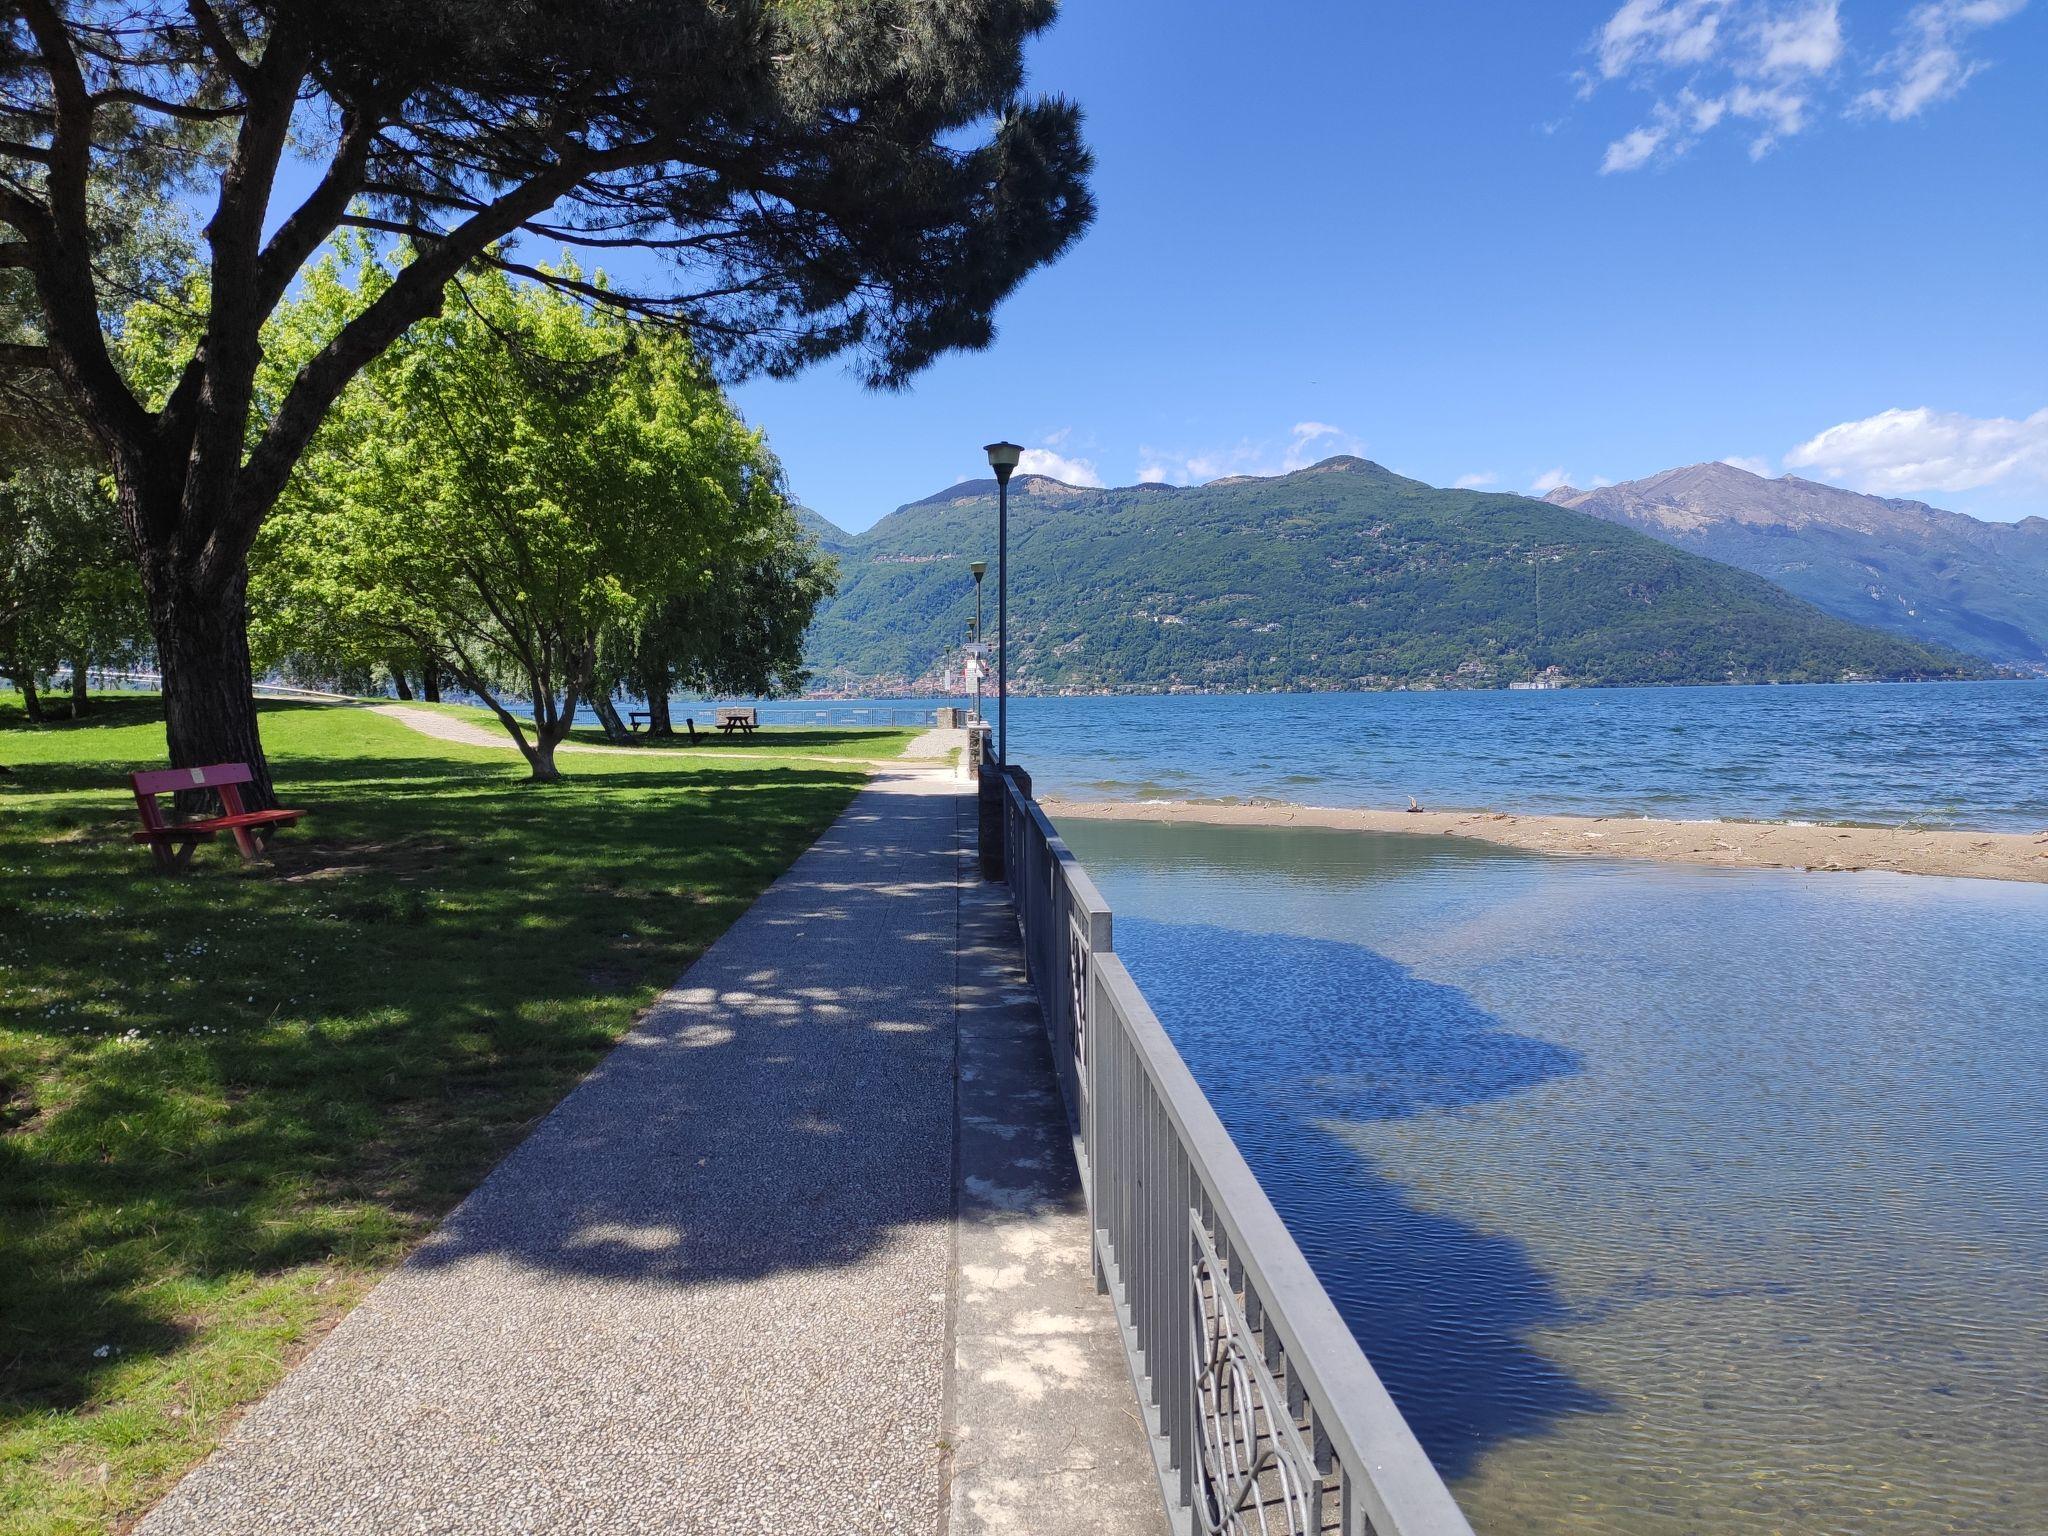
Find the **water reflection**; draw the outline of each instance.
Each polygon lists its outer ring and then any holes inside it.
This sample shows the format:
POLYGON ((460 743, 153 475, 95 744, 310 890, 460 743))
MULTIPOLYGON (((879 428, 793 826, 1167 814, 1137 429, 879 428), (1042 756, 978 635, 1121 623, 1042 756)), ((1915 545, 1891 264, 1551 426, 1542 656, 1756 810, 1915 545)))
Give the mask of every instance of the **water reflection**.
POLYGON ((1578 1071, 1577 1052, 1508 1031, 1456 989, 1430 983, 1363 946, 1247 933, 1200 924, 1170 925, 1139 919, 1125 921, 1119 937, 1152 973, 1172 971, 1191 978, 1174 992, 1176 1012, 1246 1012, 1251 1028, 1176 1031, 1186 1058, 1422 1442, 1447 1475, 1461 1474, 1498 1440, 1540 1432, 1554 1417, 1608 1406, 1528 1341, 1534 1330, 1566 1321, 1568 1309, 1521 1242, 1410 1203, 1396 1184, 1379 1177, 1341 1133, 1369 1122, 1460 1109, 1578 1071))
POLYGON ((2048 889, 1983 882, 1718 871, 1550 860, 1441 839, 1303 831, 1076 822, 1063 829, 1118 910, 1118 945, 1481 1532, 1608 1532, 1664 1536, 1726 1531, 2048 1531, 2048 1474, 2037 1451, 2048 1407, 2048 1169, 2040 1086, 2048 1077, 2048 889))

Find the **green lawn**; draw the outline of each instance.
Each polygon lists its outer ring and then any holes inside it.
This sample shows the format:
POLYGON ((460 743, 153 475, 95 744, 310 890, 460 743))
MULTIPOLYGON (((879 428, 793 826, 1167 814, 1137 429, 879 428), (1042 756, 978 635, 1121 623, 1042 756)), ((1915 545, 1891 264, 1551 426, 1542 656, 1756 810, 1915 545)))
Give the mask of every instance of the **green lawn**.
POLYGON ((138 844, 125 772, 164 760, 157 702, 109 695, 83 723, 26 727, 16 697, 1 693, 0 876, 0 1533, 113 1531, 148 1504, 469 1188, 846 804, 865 774, 769 748, 568 757, 562 784, 533 787, 513 754, 434 741, 357 708, 267 703, 263 732, 284 801, 312 814, 280 840, 273 868, 244 870, 227 842, 201 849, 188 876, 160 878, 138 844))
MULTIPOLYGON (((636 734, 628 745, 650 751, 715 752, 738 751, 758 756, 815 756, 872 761, 900 757, 923 730, 910 728, 764 725, 751 735, 723 735, 707 724, 710 707, 697 714, 698 737, 694 744, 683 730, 683 720, 692 710, 678 706, 674 716, 677 734, 665 739, 636 734)), ((482 706, 451 703, 413 703, 405 707, 428 709, 466 719, 502 734, 509 749, 510 736, 490 710, 482 706)), ((580 744, 614 746, 598 726, 572 729, 570 740, 580 744)), ((563 763, 564 772, 571 771, 572 762, 563 763)))

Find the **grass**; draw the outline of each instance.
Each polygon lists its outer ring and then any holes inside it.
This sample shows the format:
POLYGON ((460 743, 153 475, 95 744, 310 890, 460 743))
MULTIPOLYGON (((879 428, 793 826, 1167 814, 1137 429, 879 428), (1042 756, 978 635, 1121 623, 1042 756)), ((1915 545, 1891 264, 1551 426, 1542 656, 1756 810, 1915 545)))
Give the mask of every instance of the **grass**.
MULTIPOLYGON (((923 731, 906 728, 762 725, 753 735, 721 734, 699 717, 698 738, 694 743, 681 728, 688 709, 676 710, 677 735, 666 738, 637 734, 625 745, 651 751, 741 751, 755 755, 814 756, 875 761, 900 757, 923 731)), ((494 714, 485 706, 454 703, 408 703, 406 707, 432 710, 476 723, 504 736, 508 748, 511 740, 494 714)), ((623 745, 611 742, 600 727, 573 728, 569 738, 572 743, 612 747, 623 745)))
POLYGON ((496 1162, 621 1034, 640 1011, 837 815, 864 779, 860 769, 793 759, 766 740, 713 752, 571 757, 560 785, 530 786, 515 755, 431 740, 358 708, 266 703, 263 732, 284 800, 312 814, 279 842, 273 868, 244 870, 226 841, 200 850, 187 877, 160 878, 128 834, 136 820, 123 775, 164 758, 157 701, 112 694, 82 722, 28 728, 15 697, 0 693, 0 896, 0 1533, 117 1531, 217 1442, 229 1424, 496 1162))

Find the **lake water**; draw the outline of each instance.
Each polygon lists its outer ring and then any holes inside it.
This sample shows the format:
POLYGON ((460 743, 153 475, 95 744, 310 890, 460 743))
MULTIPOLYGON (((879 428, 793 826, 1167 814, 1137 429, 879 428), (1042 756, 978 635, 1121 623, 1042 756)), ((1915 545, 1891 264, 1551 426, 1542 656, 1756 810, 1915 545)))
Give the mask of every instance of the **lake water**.
MULTIPOLYGON (((1333 832, 1073 821, 1063 829, 1117 910, 1116 944, 1482 1536, 2048 1532, 2048 886, 1894 876, 1732 871, 1542 858, 1455 840, 1333 832)), ((1432 718, 1474 799, 1555 808, 1559 785, 1516 774, 1485 709, 1512 707, 1534 763, 1572 757, 1574 786, 1602 773, 1576 756, 1591 739, 1677 740, 1603 780, 1638 792, 1683 780, 1664 759, 1769 761, 1771 751, 1702 751, 1677 701, 1621 727, 1620 695, 1393 699, 1374 724, 1346 723, 1339 734, 1411 741, 1432 718)), ((1701 690, 1692 697, 1723 722, 1803 697, 1834 736, 1964 732, 1968 718, 2039 721, 2040 689, 1942 699, 1943 725, 1897 723, 1913 690, 1701 690)), ((1803 788, 1780 768, 1712 792, 1669 790, 1687 808, 1872 815, 1850 787, 1936 777, 1888 747, 1852 769, 1820 759, 1803 788), (1756 804, 1759 783, 1786 799, 1756 804)), ((2039 820, 2040 797, 1980 744, 1969 748, 1975 821, 2039 820)), ((1013 714, 1013 750, 1036 763, 1099 761, 1099 747, 1045 751, 1066 700, 1013 714)), ((1248 746, 1236 789, 1258 778, 1248 746)), ((1900 788, 1886 804, 1925 809, 1900 788)))
POLYGON ((1010 705, 1011 757, 1031 771, 1039 791, 1112 798, 1258 798, 1330 806, 1403 806, 1411 794, 1429 808, 1960 825, 2003 830, 2048 829, 2048 681, 2010 683, 1016 699, 1010 705))

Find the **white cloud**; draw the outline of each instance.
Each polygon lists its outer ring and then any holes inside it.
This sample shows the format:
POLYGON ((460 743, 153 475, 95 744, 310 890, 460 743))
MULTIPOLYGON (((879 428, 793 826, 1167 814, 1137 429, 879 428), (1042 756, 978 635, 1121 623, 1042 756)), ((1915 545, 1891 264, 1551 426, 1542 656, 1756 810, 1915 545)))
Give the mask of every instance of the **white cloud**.
POLYGON ((1820 0, 1816 3, 1783 14, 1762 16, 1756 24, 1754 36, 1756 46, 1755 67, 1762 74, 1780 76, 1828 73, 1841 57, 1844 45, 1837 0, 1820 0))
POLYGON ((1963 53, 1962 41, 1969 33, 2008 19, 2022 11, 2028 0, 1932 0, 1914 7, 1902 25, 1899 45, 1876 67, 1880 84, 1861 93, 1852 104, 1852 113, 1898 122, 1914 117, 1932 105, 1957 94, 1986 64, 1963 53))
MULTIPOLYGON (((1046 476, 1077 486, 1100 487, 1105 484, 1095 463, 1089 460, 1064 456, 1047 448, 1026 448, 1020 456, 1018 467, 1020 473, 1046 476)), ((1053 440, 1064 440, 1064 432, 1053 440)))
POLYGON ((1735 455, 1729 455, 1721 458, 1718 462, 1764 477, 1771 477, 1774 472, 1768 460, 1758 457, 1735 455))
POLYGON ((1720 39, 1720 25, 1728 0, 1626 0, 1602 27, 1596 46, 1601 74, 1611 80, 1645 64, 1699 65, 1712 56, 1720 39))
POLYGON ((1668 137, 1668 128, 1644 126, 1636 128, 1622 138, 1608 145, 1601 167, 1602 174, 1631 171, 1639 168, 1650 160, 1668 137))
POLYGON ((1561 487, 1571 485, 1571 476, 1563 467, 1557 467, 1540 474, 1532 481, 1530 489, 1533 494, 1541 496, 1561 487))
POLYGON ((1738 121, 1754 125, 1747 145, 1752 159, 1761 159, 1784 140, 1806 131, 1819 113, 1843 110, 1851 117, 1902 121, 1959 92, 1985 63, 1964 53, 1963 41, 1969 34, 2019 14, 2028 0, 1923 0, 1906 15, 1896 47, 1874 67, 1878 83, 1850 97, 1842 78, 1847 48, 1841 0, 1624 0, 1589 44, 1598 66, 1575 74, 1578 96, 1588 100, 1603 82, 1616 80, 1655 97, 1647 118, 1605 147, 1600 174, 1622 173, 1680 158, 1723 123, 1738 121))
POLYGON ((1298 422, 1292 429, 1289 446, 1282 462, 1282 472, 1290 472, 1336 454, 1357 454, 1362 452, 1363 443, 1339 427, 1315 421, 1298 422))
POLYGON ((1498 477, 1494 472, 1473 472, 1458 477, 1453 483, 1453 488, 1466 489, 1479 489, 1497 483, 1498 477))
POLYGON ((1365 444, 1339 426, 1312 420, 1294 424, 1283 443, 1272 439, 1243 439, 1233 446, 1188 452, 1167 450, 1141 444, 1139 479, 1182 484, 1198 484, 1231 475, 1267 476, 1291 472, 1337 454, 1362 454, 1365 444))
POLYGON ((1831 427, 1786 452, 1788 468, 1816 470, 1820 478, 1878 494, 1961 492, 2002 483, 2048 483, 2048 407, 2022 419, 1982 418, 1922 408, 1889 410, 1831 427))

